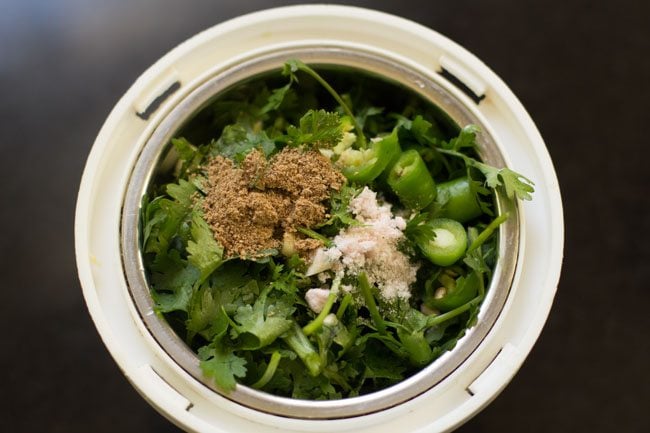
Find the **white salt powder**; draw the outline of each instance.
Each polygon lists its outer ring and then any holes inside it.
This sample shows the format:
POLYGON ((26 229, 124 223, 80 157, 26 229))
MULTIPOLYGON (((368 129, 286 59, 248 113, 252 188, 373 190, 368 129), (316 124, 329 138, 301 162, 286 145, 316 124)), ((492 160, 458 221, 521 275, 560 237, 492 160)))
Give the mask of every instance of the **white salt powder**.
POLYGON ((334 246, 328 249, 321 249, 315 253, 310 270, 321 272, 328 268, 339 274, 344 273, 355 275, 365 271, 370 282, 377 285, 382 297, 387 300, 398 298, 408 299, 410 296, 409 285, 415 282, 418 265, 411 264, 408 256, 397 249, 398 243, 404 238, 403 231, 406 225, 405 220, 399 216, 394 217, 391 211, 391 205, 387 203, 379 204, 376 193, 366 187, 359 195, 351 200, 349 208, 363 225, 349 227, 338 234, 333 240, 334 246))

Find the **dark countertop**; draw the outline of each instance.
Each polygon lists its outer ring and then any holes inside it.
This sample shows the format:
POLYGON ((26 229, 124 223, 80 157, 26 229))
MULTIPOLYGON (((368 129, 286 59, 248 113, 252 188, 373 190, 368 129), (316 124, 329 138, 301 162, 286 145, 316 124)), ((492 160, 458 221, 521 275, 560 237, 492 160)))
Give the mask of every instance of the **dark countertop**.
MULTIPOLYGON (((649 143, 643 128, 648 124, 650 65, 650 7, 643 1, 597 2, 578 0, 540 2, 520 1, 402 1, 347 2, 399 14, 431 27, 466 47, 499 74, 524 104, 543 135, 556 168, 564 200, 566 235, 564 268, 555 303, 541 337, 516 378, 491 405, 459 430, 465 432, 574 432, 650 432, 650 338, 650 206, 649 143)), ((85 308, 75 269, 73 238, 74 206, 81 173, 92 142, 109 111, 138 75, 171 48, 201 30, 242 13, 293 2, 265 1, 146 1, 114 2, 65 0, 60 2, 7 0, 0 7, 0 148, 3 160, 0 251, 1 321, 4 328, 0 417, 3 430, 15 432, 146 432, 177 431, 148 405, 126 381, 104 347, 85 308)))

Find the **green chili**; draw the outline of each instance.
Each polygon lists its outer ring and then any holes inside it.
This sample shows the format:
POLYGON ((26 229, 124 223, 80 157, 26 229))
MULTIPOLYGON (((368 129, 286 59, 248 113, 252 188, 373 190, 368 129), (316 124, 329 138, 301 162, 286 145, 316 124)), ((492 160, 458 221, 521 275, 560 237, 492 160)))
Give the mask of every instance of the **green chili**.
POLYGON ((458 222, 454 220, 445 218, 437 218, 424 223, 430 227, 435 237, 432 239, 425 236, 417 239, 417 244, 424 255, 433 263, 439 266, 450 266, 463 256, 467 248, 467 234, 464 227, 458 222))
POLYGON ((466 176, 441 183, 436 185, 437 194, 435 200, 432 205, 441 210, 439 216, 455 220, 464 223, 473 219, 483 214, 477 195, 471 186, 471 180, 466 176))
POLYGON ((372 147, 368 149, 348 149, 342 152, 338 160, 338 165, 342 166, 341 170, 346 177, 351 181, 367 184, 379 176, 400 153, 400 146, 395 129, 391 134, 379 140, 372 143, 372 147))
POLYGON ((390 170, 387 181, 392 190, 394 191, 402 204, 412 209, 419 210, 429 205, 434 199, 436 195, 436 190, 434 181, 425 164, 417 150, 411 149, 402 153, 390 170))

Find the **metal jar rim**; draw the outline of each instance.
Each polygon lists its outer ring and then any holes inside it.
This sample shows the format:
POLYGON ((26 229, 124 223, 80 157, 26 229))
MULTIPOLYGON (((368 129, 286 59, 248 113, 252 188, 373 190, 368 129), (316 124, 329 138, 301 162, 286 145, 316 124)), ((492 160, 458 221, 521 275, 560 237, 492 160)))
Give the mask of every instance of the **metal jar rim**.
POLYGON ((498 242, 498 260, 475 326, 469 329, 453 349, 445 353, 419 372, 388 388, 365 395, 337 400, 319 401, 293 399, 270 394, 239 384, 233 392, 225 393, 216 387, 211 379, 205 377, 200 368, 198 357, 173 330, 164 318, 154 312, 154 304, 145 273, 140 248, 140 205, 171 138, 191 117, 222 92, 248 78, 279 69, 286 60, 296 57, 309 64, 344 66, 378 75, 414 91, 438 107, 459 125, 477 124, 480 129, 478 140, 480 157, 487 163, 501 167, 506 166, 504 157, 495 140, 465 103, 429 76, 391 57, 355 47, 305 44, 300 46, 270 50, 261 55, 244 59, 208 78, 175 106, 162 120, 147 141, 134 166, 123 202, 121 225, 122 263, 130 294, 140 317, 155 340, 173 360, 199 382, 232 401, 262 412, 299 419, 332 419, 353 417, 384 410, 412 399, 435 386, 467 360, 487 335, 497 319, 507 300, 518 260, 520 222, 518 206, 497 193, 496 201, 498 213, 509 212, 511 216, 500 228, 498 242))

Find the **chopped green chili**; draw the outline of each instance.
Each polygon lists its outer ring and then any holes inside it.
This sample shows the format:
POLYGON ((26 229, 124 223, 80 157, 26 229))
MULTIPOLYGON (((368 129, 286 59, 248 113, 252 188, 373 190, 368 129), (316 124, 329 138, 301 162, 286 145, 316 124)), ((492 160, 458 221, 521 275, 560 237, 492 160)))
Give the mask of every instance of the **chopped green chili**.
POLYGON ((418 151, 413 148, 402 153, 390 170, 387 181, 389 185, 398 197, 401 203, 409 208, 419 210, 429 205, 434 199, 436 195, 435 183, 430 173, 420 155, 418 151))

